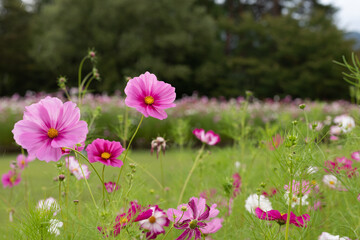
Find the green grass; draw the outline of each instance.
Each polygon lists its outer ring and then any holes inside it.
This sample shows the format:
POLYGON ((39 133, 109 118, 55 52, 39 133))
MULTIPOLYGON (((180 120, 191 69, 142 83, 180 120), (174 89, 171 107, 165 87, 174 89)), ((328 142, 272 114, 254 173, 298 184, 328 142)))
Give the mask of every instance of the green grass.
MULTIPOLYGON (((281 192, 270 199, 274 208, 284 212, 286 208, 283 198, 284 191, 283 186, 289 182, 288 174, 279 168, 276 155, 284 152, 271 152, 263 146, 255 147, 246 144, 243 151, 236 147, 223 149, 216 147, 207 147, 208 154, 195 171, 184 194, 183 203, 187 202, 190 197, 194 196, 198 197, 202 191, 213 188, 217 190, 216 197, 208 201, 208 205, 219 199, 227 199, 224 191, 223 185, 229 182, 233 173, 238 172, 242 178, 242 188, 241 193, 235 200, 232 214, 227 217, 227 206, 219 206, 220 212, 219 217, 224 217, 223 228, 212 237, 216 239, 265 239, 263 231, 269 235, 274 236, 278 229, 274 222, 270 228, 269 222, 261 221, 246 211, 244 207, 246 198, 251 194, 255 193, 262 183, 266 183, 265 191, 276 186, 281 192), (235 161, 242 163, 240 169, 235 168, 235 161)), ((101 210, 99 215, 93 204, 88 190, 83 179, 79 181, 72 176, 66 179, 65 184, 69 183, 69 193, 68 198, 62 196, 63 215, 56 216, 68 225, 61 229, 62 235, 57 239, 103 239, 96 229, 103 221, 112 222, 122 207, 127 208, 125 202, 136 200, 144 206, 158 204, 161 209, 176 208, 181 189, 197 153, 197 149, 187 149, 183 151, 172 149, 163 156, 165 185, 170 189, 164 193, 153 179, 143 170, 144 168, 161 182, 160 161, 156 159, 156 154, 150 156, 150 151, 133 151, 128 156, 138 164, 134 177, 134 183, 129 193, 128 183, 126 175, 130 172, 130 167, 125 168, 121 182, 121 189, 110 196, 115 203, 108 207, 106 211, 101 210), (72 200, 79 200, 78 213, 74 215, 75 208, 72 200)), ((35 207, 38 201, 51 196, 59 200, 59 182, 52 180, 60 174, 55 162, 48 163, 35 160, 24 170, 21 183, 12 189, 0 189, 1 200, 0 217, 0 239, 14 239, 14 232, 17 232, 27 224, 28 212, 35 207), (15 210, 13 223, 8 222, 8 212, 11 208, 15 210), (13 191, 11 203, 8 202, 10 191, 13 191)), ((308 180, 314 179, 319 183, 323 201, 326 205, 323 210, 315 212, 308 212, 305 206, 302 212, 311 214, 311 221, 307 229, 290 227, 292 239, 316 239, 323 231, 353 237, 358 233, 357 225, 360 221, 359 212, 359 204, 350 192, 339 192, 328 189, 320 182, 324 173, 322 169, 308 180)), ((102 191, 100 182, 92 170, 89 182, 98 206, 102 209, 102 191)), ((350 150, 355 150, 354 145, 350 143, 340 151, 331 145, 324 145, 323 153, 330 158, 336 156, 349 155, 350 150)), ((4 173, 8 171, 10 161, 15 159, 16 155, 5 155, 0 158, 0 168, 4 173)), ((120 170, 112 167, 105 167, 105 181, 115 181, 120 170)), ((167 239, 174 239, 181 234, 181 230, 174 230, 167 239)), ((318 160, 314 161, 314 165, 322 165, 325 158, 317 154, 318 160)), ((97 170, 101 175, 102 165, 95 163, 97 170)), ((285 227, 283 227, 279 235, 280 239, 285 227)))

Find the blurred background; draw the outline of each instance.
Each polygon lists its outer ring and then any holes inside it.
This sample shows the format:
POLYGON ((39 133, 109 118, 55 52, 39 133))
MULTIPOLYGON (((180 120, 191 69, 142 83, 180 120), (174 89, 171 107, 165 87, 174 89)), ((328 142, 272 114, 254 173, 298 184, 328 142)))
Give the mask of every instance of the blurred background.
POLYGON ((342 68, 333 63, 333 59, 340 61, 343 55, 349 57, 352 51, 359 52, 360 33, 353 31, 345 31, 344 23, 339 25, 342 15, 336 15, 337 7, 331 3, 350 1, 287 0, 89 0, 0 0, 0 96, 8 96, 18 93, 23 96, 27 90, 53 92, 58 90, 56 78, 60 75, 65 75, 71 84, 76 85, 78 65, 89 49, 95 48, 98 56, 98 66, 102 80, 92 87, 98 91, 111 94, 124 87, 126 76, 135 76, 148 71, 155 73, 159 79, 170 83, 176 87, 177 96, 190 95, 195 91, 200 95, 229 98, 244 95, 245 90, 250 90, 259 98, 290 95, 294 97, 317 99, 349 99, 348 85, 342 80, 341 72, 342 68))

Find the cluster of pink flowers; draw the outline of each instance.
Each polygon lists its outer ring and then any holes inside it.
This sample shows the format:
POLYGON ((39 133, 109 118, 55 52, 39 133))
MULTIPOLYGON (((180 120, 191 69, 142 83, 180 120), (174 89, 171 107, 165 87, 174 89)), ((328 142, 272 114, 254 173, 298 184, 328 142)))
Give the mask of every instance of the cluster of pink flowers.
POLYGON ((193 133, 200 141, 209 145, 215 145, 220 142, 220 136, 212 131, 213 130, 210 130, 207 132, 206 133, 204 129, 195 129, 194 128, 193 133))
POLYGON ((23 154, 19 154, 14 162, 10 163, 10 168, 11 168, 8 172, 8 173, 3 174, 1 180, 4 188, 9 187, 13 187, 17 185, 21 182, 21 171, 25 169, 28 165, 28 163, 34 160, 34 157, 31 156, 27 156, 23 154))
POLYGON ((83 179, 85 175, 86 180, 87 179, 89 178, 91 172, 89 170, 87 165, 83 164, 80 166, 79 162, 72 156, 70 156, 65 159, 66 163, 66 165, 68 168, 71 174, 75 176, 78 180, 83 179))
POLYGON ((105 182, 104 184, 106 189, 108 193, 111 193, 118 190, 119 189, 119 185, 118 187, 115 182, 109 181, 111 182, 105 182))
POLYGON ((353 165, 353 161, 345 157, 337 157, 334 162, 329 160, 325 162, 325 169, 324 167, 325 172, 330 173, 336 173, 338 174, 343 173, 347 175, 350 178, 357 174, 357 168, 354 168, 353 165))

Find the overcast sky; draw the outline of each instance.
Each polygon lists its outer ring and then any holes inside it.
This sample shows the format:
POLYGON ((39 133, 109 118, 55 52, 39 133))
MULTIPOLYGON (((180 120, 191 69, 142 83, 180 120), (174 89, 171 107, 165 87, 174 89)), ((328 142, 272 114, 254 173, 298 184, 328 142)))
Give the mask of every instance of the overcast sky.
POLYGON ((344 29, 348 31, 356 31, 360 32, 360 0, 320 0, 321 3, 329 4, 330 3, 339 9, 336 16, 336 22, 340 28, 344 29))

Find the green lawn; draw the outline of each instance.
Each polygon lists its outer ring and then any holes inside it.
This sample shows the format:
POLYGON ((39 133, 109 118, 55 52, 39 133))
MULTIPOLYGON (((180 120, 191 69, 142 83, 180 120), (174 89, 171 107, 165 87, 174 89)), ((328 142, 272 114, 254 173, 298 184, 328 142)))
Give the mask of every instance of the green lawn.
MULTIPOLYGON (((242 188, 241 193, 235 200, 232 215, 227 215, 228 210, 227 206, 219 206, 220 212, 219 217, 224 217, 223 228, 213 236, 213 239, 264 239, 262 231, 268 231, 273 237, 278 230, 276 226, 272 227, 265 221, 261 221, 246 211, 244 207, 246 198, 251 194, 255 193, 262 183, 266 184, 264 191, 276 186, 281 192, 270 199, 274 209, 278 209, 284 212, 288 208, 284 205, 283 194, 283 186, 289 182, 286 172, 282 172, 277 166, 276 153, 261 147, 245 147, 244 153, 237 148, 228 148, 206 147, 210 151, 195 171, 190 181, 182 202, 187 202, 190 197, 194 196, 198 197, 202 191, 213 188, 217 190, 216 196, 209 200, 207 204, 227 200, 223 186, 230 182, 233 173, 238 172, 242 178, 242 188), (235 168, 235 161, 241 162, 240 169, 235 168)), ((72 212, 75 208, 72 200, 79 200, 78 210, 81 214, 74 216, 70 214, 57 217, 69 225, 60 231, 66 231, 68 239, 103 239, 96 229, 100 221, 113 221, 116 215, 124 205, 126 201, 138 200, 141 205, 157 204, 163 209, 176 208, 181 188, 196 156, 197 150, 188 149, 183 151, 173 150, 167 151, 163 158, 165 186, 169 188, 167 192, 162 191, 155 180, 146 173, 144 169, 161 182, 160 161, 156 159, 156 153, 152 157, 149 151, 135 151, 130 153, 129 157, 138 164, 130 192, 128 177, 124 177, 129 173, 129 167, 125 168, 120 184, 123 188, 110 196, 118 206, 109 208, 101 215, 97 215, 88 190, 83 179, 79 181, 72 176, 64 181, 69 187, 69 197, 62 197, 62 204, 68 206, 66 212, 72 212), (74 218, 80 220, 74 222, 74 218)), ((14 226, 26 225, 28 209, 33 209, 39 200, 52 196, 59 200, 59 182, 52 180, 59 175, 57 164, 53 162, 48 163, 36 160, 24 170, 21 183, 13 188, 1 188, 0 229, 2 239, 13 239, 14 226), (15 210, 13 225, 8 220, 8 212, 11 208, 15 210), (13 191, 10 205, 8 201, 11 190, 13 191)), ((358 206, 357 200, 351 196, 349 192, 338 192, 330 190, 320 183, 324 172, 321 170, 309 179, 317 180, 321 188, 322 200, 326 205, 322 211, 308 211, 306 206, 300 211, 311 214, 311 221, 308 228, 304 230, 296 227, 290 227, 292 239, 316 239, 323 231, 350 236, 355 236, 351 229, 355 229, 360 220, 359 215, 347 210, 353 206, 358 206)), ((102 188, 96 174, 92 171, 89 181, 95 199, 101 210, 102 188)), ((3 173, 8 171, 10 161, 15 159, 16 155, 7 155, 0 158, 0 167, 3 173)), ((105 181, 115 181, 119 170, 111 167, 105 167, 105 181)), ((324 151, 327 157, 342 155, 339 151, 335 149, 324 151)), ((181 230, 174 230, 167 239, 174 239, 181 234, 181 230)), ((95 163, 97 170, 101 175, 102 165, 95 163)), ((315 165, 321 165, 323 160, 319 160, 315 165)), ((341 153, 348 152, 348 149, 343 149, 341 153)))

